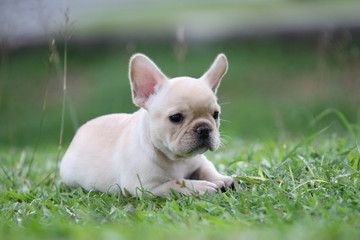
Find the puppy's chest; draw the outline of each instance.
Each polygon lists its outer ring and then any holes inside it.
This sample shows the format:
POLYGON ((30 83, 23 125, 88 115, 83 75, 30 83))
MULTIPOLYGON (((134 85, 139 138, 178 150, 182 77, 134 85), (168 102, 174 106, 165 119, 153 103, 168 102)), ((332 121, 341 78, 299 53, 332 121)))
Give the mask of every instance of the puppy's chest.
POLYGON ((169 166, 168 167, 165 172, 168 177, 172 179, 189 179, 191 175, 199 169, 199 165, 201 165, 195 160, 191 161, 187 160, 185 161, 181 161, 175 162, 169 166))

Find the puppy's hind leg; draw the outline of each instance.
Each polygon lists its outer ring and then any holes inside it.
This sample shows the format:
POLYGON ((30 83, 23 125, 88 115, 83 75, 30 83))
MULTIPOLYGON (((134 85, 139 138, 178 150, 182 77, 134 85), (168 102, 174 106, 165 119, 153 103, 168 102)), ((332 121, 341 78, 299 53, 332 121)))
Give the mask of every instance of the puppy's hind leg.
POLYGON ((218 188, 218 186, 214 183, 208 181, 200 180, 196 180, 181 179, 177 180, 173 180, 169 181, 157 186, 150 190, 153 194, 160 196, 162 196, 168 193, 170 193, 171 189, 188 196, 192 194, 193 193, 203 194, 207 193, 211 194, 217 192, 218 188))

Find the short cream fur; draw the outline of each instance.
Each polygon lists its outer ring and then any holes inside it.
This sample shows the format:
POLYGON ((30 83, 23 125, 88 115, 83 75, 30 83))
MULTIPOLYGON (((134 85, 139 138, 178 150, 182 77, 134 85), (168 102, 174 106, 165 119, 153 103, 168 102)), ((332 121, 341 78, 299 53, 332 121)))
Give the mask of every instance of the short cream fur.
POLYGON ((124 188, 133 195, 141 195, 141 187, 159 196, 169 193, 171 189, 187 195, 196 192, 202 194, 215 192, 220 188, 226 188, 234 182, 232 178, 218 173, 214 166, 203 154, 207 150, 215 151, 220 145, 219 127, 220 121, 216 116, 220 111, 220 107, 217 102, 216 92, 220 82, 227 70, 228 64, 224 54, 219 54, 207 72, 199 79, 187 77, 167 78, 161 71, 149 58, 142 54, 136 54, 130 58, 129 69, 129 75, 133 101, 140 109, 132 114, 112 114, 99 117, 88 122, 79 129, 61 161, 60 174, 63 182, 70 186, 80 186, 87 190, 92 190, 105 192, 112 191, 124 192, 124 188))

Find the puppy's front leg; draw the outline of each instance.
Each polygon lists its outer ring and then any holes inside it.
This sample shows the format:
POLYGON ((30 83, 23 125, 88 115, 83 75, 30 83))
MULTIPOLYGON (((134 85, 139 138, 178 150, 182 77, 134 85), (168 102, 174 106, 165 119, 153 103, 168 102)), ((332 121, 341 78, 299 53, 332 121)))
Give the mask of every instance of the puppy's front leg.
POLYGON ((197 175, 199 180, 204 180, 209 181, 214 183, 219 187, 217 188, 225 189, 232 185, 234 181, 232 177, 222 175, 217 171, 212 162, 211 162, 204 156, 202 156, 202 160, 203 160, 202 164, 198 170, 197 175))
POLYGON ((194 180, 184 179, 180 179, 178 180, 172 180, 164 183, 150 190, 153 194, 158 195, 163 195, 170 192, 171 190, 172 189, 178 192, 182 193, 186 195, 190 195, 195 192, 201 194, 209 193, 213 193, 217 192, 218 188, 218 185, 212 182, 203 180, 194 180))

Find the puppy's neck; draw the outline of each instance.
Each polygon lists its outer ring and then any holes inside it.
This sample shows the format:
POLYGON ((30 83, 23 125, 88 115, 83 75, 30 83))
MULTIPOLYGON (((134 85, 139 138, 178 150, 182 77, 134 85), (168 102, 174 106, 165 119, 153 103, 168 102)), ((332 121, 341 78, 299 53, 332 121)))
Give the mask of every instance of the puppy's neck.
POLYGON ((156 157, 162 160, 173 162, 176 162, 188 160, 188 159, 196 157, 198 154, 180 155, 173 154, 172 152, 168 151, 161 150, 155 146, 153 145, 155 153, 156 153, 156 157))

